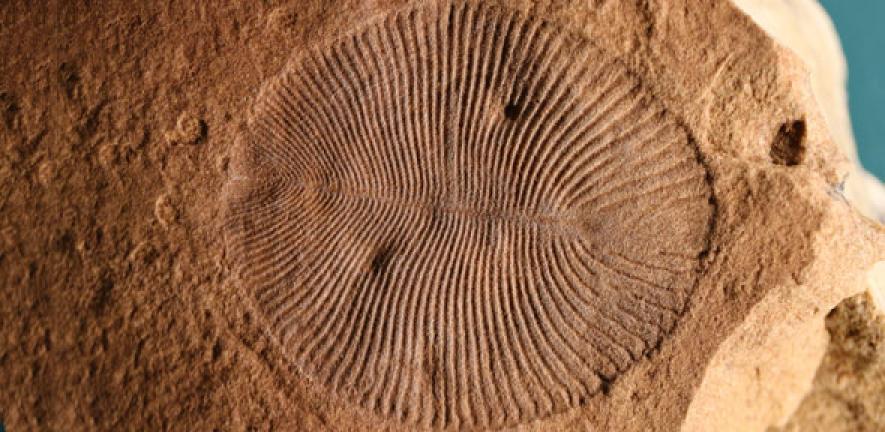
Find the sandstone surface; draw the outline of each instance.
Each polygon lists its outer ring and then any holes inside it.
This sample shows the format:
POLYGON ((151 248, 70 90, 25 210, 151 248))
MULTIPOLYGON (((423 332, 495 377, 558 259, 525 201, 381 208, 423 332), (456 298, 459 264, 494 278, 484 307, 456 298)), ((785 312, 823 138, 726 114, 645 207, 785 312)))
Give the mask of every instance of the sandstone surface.
POLYGON ((867 290, 867 271, 885 256, 885 232, 846 201, 841 187, 852 165, 842 154, 821 111, 804 63, 729 2, 697 1, 307 1, 292 2, 40 2, 8 1, 0 7, 0 281, 5 299, 0 305, 0 416, 9 429, 378 430, 513 428, 519 430, 757 430, 786 423, 808 389, 827 347, 823 319, 839 301, 867 290), (345 346, 334 334, 367 334, 345 346))

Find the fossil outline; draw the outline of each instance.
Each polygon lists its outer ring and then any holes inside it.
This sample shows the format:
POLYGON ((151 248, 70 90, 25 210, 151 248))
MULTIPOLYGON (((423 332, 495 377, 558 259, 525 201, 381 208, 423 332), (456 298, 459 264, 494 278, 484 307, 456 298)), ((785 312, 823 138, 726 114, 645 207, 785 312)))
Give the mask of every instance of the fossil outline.
POLYGON ((427 427, 497 427, 537 420, 581 405, 649 353, 670 333, 696 283, 712 215, 709 203, 711 191, 689 135, 616 58, 551 23, 505 9, 469 2, 439 1, 390 13, 327 45, 317 46, 292 62, 260 95, 240 171, 228 186, 226 235, 246 290, 250 290, 284 352, 303 374, 327 389, 386 418, 427 427))

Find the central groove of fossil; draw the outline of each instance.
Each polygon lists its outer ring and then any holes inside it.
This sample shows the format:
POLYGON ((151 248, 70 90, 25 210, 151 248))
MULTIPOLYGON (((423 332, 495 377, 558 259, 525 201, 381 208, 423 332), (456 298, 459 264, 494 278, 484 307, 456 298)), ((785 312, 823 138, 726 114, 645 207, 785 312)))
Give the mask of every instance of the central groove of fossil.
POLYGON ((620 62, 591 43, 545 21, 478 3, 441 0, 391 13, 334 42, 303 52, 263 89, 227 194, 226 239, 242 282, 288 359, 310 380, 322 388, 383 417, 422 428, 491 427, 520 424, 572 409, 603 393, 617 377, 652 352, 672 330, 694 288, 711 221, 710 188, 687 133, 620 62))
POLYGON ((385 196, 375 191, 363 190, 348 190, 325 185, 311 185, 287 184, 286 187, 300 189, 302 193, 313 193, 339 196, 346 199, 373 203, 378 205, 395 206, 405 211, 412 211, 418 213, 443 214, 483 220, 487 222, 499 221, 527 225, 538 225, 565 231, 575 229, 583 219, 576 214, 559 211, 542 213, 532 208, 521 209, 517 208, 496 207, 482 208, 471 203, 457 202, 449 202, 439 198, 431 200, 410 200, 395 196, 385 196))

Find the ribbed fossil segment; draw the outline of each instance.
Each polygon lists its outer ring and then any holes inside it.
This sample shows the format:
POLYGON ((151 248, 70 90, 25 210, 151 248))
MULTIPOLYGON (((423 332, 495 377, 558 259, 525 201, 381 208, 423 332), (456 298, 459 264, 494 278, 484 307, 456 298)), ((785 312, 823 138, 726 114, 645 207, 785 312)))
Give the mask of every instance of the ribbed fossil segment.
POLYGON ((687 134, 622 65, 587 41, 540 20, 472 3, 441 3, 391 14, 334 43, 305 53, 263 90, 258 102, 249 140, 228 193, 227 238, 242 279, 288 357, 313 383, 396 422, 433 428, 513 425, 545 417, 580 405, 653 350, 673 327, 695 285, 711 219, 710 187, 687 134))

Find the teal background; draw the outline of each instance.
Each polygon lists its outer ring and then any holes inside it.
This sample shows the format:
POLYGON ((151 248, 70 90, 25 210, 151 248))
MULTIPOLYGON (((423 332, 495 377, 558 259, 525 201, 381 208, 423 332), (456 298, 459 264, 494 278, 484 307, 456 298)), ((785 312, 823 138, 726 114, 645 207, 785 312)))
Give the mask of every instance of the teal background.
POLYGON ((861 161, 864 167, 880 179, 885 180, 885 103, 885 0, 821 0, 822 4, 834 21, 848 62, 848 96, 853 129, 861 161))

